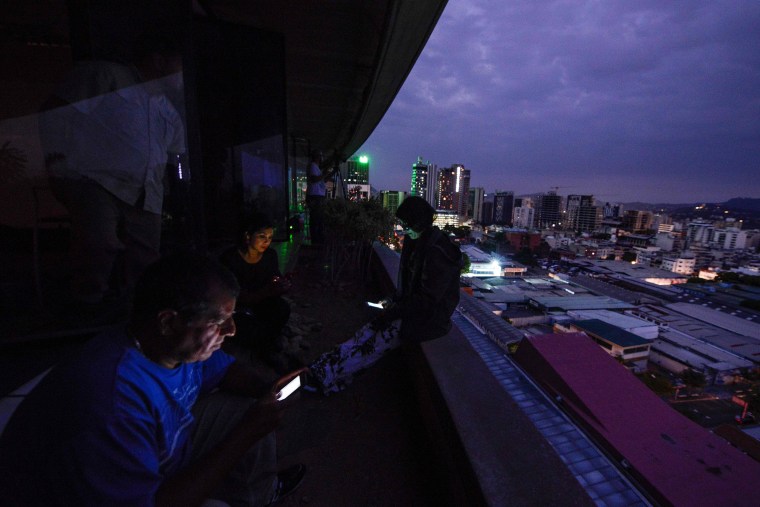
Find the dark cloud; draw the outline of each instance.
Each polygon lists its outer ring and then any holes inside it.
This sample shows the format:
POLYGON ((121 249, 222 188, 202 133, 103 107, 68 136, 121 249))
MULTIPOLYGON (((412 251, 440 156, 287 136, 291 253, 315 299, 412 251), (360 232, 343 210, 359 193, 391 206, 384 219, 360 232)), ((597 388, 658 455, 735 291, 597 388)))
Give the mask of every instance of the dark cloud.
POLYGON ((460 162, 472 169, 472 185, 523 193, 548 190, 552 186, 572 187, 570 191, 619 196, 615 200, 670 200, 675 194, 686 200, 723 200, 736 196, 760 197, 760 19, 760 1, 556 1, 450 0, 432 37, 391 108, 362 150, 372 154, 372 182, 377 188, 408 189, 411 163, 420 155, 443 167, 460 162))

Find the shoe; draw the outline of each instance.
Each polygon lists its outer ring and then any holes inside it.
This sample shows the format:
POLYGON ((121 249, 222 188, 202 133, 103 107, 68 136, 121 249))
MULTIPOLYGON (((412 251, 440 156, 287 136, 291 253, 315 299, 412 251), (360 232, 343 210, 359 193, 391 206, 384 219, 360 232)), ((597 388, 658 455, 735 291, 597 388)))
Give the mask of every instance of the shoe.
POLYGON ((306 466, 303 464, 297 464, 278 473, 278 479, 274 495, 266 507, 275 505, 298 488, 302 482, 306 472, 306 466))

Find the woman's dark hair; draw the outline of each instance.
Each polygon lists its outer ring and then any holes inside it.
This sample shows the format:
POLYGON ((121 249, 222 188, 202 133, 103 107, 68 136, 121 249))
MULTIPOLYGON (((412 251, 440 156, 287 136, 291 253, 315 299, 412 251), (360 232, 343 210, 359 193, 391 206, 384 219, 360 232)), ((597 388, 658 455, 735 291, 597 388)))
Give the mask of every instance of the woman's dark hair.
POLYGON ((399 206, 396 212, 396 217, 414 230, 420 232, 432 226, 435 213, 434 209, 427 201, 420 197, 416 196, 412 196, 406 198, 399 206))
POLYGON ((238 237, 238 246, 242 249, 248 248, 245 239, 246 234, 254 235, 257 232, 269 228, 274 228, 274 222, 268 215, 260 212, 255 212, 243 221, 243 226, 238 237))
POLYGON ((138 282, 135 290, 132 317, 134 322, 142 322, 153 318, 163 309, 174 309, 186 320, 191 321, 205 316, 211 311, 213 288, 219 288, 230 296, 237 298, 240 288, 236 278, 231 272, 217 261, 208 256, 195 253, 179 253, 164 257, 147 268, 138 282))

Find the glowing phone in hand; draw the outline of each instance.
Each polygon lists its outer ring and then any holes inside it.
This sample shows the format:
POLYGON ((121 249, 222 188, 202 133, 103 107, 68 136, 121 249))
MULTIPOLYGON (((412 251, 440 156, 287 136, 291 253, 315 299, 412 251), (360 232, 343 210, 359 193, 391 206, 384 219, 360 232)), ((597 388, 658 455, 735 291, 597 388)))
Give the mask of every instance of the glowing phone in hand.
POLYGON ((300 374, 294 378, 279 391, 275 396, 275 397, 279 402, 287 398, 299 388, 301 387, 301 381, 300 374))
POLYGON ((367 302, 367 305, 376 308, 382 309, 385 307, 381 304, 383 303, 367 302))

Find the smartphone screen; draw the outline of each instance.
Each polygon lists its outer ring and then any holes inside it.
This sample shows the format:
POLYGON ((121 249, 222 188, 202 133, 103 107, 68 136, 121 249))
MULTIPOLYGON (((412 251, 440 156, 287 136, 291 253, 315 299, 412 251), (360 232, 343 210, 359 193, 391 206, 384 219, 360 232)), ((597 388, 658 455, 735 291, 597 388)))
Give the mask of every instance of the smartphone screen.
POLYGON ((300 375, 294 378, 279 391, 276 395, 276 399, 280 401, 285 399, 298 389, 301 385, 300 375))
POLYGON ((381 303, 367 302, 367 305, 373 307, 382 309, 383 307, 383 305, 381 303))

